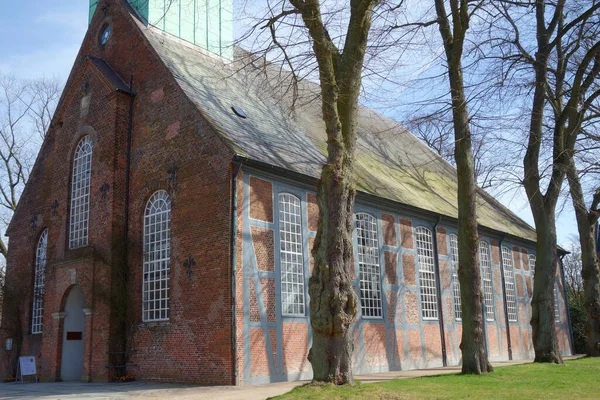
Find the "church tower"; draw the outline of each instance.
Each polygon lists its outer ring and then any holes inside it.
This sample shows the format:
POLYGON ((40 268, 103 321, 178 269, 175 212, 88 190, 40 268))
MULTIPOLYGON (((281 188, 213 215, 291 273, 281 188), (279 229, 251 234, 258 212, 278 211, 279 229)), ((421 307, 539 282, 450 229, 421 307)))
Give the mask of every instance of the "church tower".
MULTIPOLYGON (((233 23, 233 0, 128 0, 131 6, 137 11, 143 22, 196 45, 206 50, 230 60, 233 56, 233 23)), ((98 5, 99 0, 90 0, 89 15, 90 21, 98 5)))

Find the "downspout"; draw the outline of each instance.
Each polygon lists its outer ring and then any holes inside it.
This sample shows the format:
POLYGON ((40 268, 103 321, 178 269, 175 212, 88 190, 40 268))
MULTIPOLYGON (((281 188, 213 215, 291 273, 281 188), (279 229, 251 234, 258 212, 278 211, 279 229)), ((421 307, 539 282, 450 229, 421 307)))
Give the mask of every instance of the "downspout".
POLYGON ((506 295, 505 277, 504 272, 504 265, 502 251, 503 243, 506 237, 502 237, 499 244, 499 252, 501 273, 501 277, 503 300, 503 304, 505 320, 507 340, 507 344, 509 360, 512 360, 512 348, 510 330, 510 323, 508 315, 508 309, 506 295))
POLYGON ((243 158, 236 163, 236 157, 234 157, 233 165, 236 166, 232 178, 232 229, 231 233, 232 271, 232 353, 232 375, 233 385, 237 385, 238 381, 237 360, 237 340, 236 307, 236 294, 237 270, 236 266, 237 262, 237 214, 238 210, 237 191, 237 178, 243 163, 243 158))
POLYGON ((135 95, 133 91, 133 81, 134 75, 131 73, 129 87, 131 92, 129 112, 127 139, 126 168, 125 175, 125 191, 124 230, 125 236, 124 247, 125 263, 127 266, 128 258, 128 246, 129 218, 129 198, 130 182, 131 160, 132 134, 133 128, 133 114, 135 95))
POLYGON ((436 222, 433 227, 433 240, 434 260, 434 264, 436 280, 436 284, 437 304, 439 312, 439 324, 441 341, 442 355, 443 366, 446 367, 447 365, 447 353, 445 339, 444 318, 441 285, 439 264, 438 255, 437 230, 438 225, 441 221, 442 217, 440 216, 436 222))
POLYGON ((563 288, 563 293, 566 309, 568 322, 569 334, 571 353, 571 355, 575 355, 574 341, 573 336, 572 322, 571 319, 569 303, 567 295, 567 290, 565 282, 566 282, 564 272, 564 268, 563 259, 567 254, 563 254, 559 259, 559 266, 561 274, 561 280, 563 288))
MULTIPOLYGON (((129 213, 130 203, 129 199, 131 162, 132 134, 133 130, 133 118, 134 102, 136 95, 133 89, 133 84, 134 76, 132 72, 130 76, 129 90, 130 88, 130 100, 128 124, 127 139, 126 167, 125 174, 124 225, 124 264, 125 274, 123 274, 124 282, 126 291, 128 292, 128 277, 127 272, 129 269, 127 268, 128 262, 129 239, 128 235, 129 231, 129 213)), ((124 328, 125 330, 123 338, 123 361, 124 369, 126 369, 127 359, 128 356, 126 351, 127 347, 127 331, 128 327, 125 324, 124 328)))

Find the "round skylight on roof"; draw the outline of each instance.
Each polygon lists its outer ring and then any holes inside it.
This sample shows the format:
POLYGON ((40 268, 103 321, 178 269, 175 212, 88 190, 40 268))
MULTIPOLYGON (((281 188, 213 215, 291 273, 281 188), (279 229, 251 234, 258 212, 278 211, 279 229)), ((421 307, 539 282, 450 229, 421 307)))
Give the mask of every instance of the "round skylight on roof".
POLYGON ((236 106, 232 106, 231 108, 234 113, 239 117, 245 119, 247 118, 247 115, 242 108, 236 106))

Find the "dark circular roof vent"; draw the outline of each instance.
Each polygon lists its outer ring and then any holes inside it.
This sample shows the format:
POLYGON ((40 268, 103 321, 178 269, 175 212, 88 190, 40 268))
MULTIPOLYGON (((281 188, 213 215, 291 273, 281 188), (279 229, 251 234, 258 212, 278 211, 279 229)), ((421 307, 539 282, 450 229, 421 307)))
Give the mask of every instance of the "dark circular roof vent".
POLYGON ((245 119, 247 118, 247 115, 242 108, 236 106, 232 106, 231 108, 234 113, 239 117, 245 119))

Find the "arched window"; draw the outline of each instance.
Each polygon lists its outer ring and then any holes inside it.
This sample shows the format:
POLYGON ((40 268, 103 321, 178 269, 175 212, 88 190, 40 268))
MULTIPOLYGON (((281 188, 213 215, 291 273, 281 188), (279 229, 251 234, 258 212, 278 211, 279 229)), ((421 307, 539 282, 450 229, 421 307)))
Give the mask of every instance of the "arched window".
POLYGON ((88 244, 89 224, 89 214, 90 192, 92 153, 92 143, 89 136, 85 136, 78 144, 74 154, 72 176, 71 198, 70 211, 69 247, 71 249, 85 246, 88 244))
POLYGON ((452 272, 452 277, 454 300, 454 305, 455 317, 457 321, 462 319, 461 303, 460 292, 460 284, 458 276, 459 259, 458 254, 458 240, 457 235, 451 233, 449 243, 450 241, 450 257, 452 272))
POLYGON ((376 219, 371 215, 364 213, 356 214, 357 246, 359 270, 360 288, 361 312, 363 317, 372 318, 382 318, 381 276, 379 260, 379 253, 377 223, 376 219))
POLYGON ((513 261, 510 249, 506 247, 502 247, 502 254, 504 271, 505 285, 505 290, 507 309, 508 318, 510 322, 516 322, 517 320, 516 299, 514 283, 513 261))
POLYGON ((170 267, 170 233, 171 203, 168 193, 163 189, 153 194, 147 202, 144 219, 144 251, 143 274, 143 321, 157 321, 169 319, 169 289, 170 267))
POLYGON ((432 236, 432 232, 428 228, 422 227, 415 228, 418 258, 420 293, 422 312, 423 319, 430 320, 438 319, 438 311, 435 270, 432 236))
POLYGON ((46 254, 48 235, 48 231, 46 228, 40 236, 37 244, 36 253, 34 274, 33 299, 31 329, 31 333, 34 334, 42 333, 43 329, 43 306, 44 286, 45 276, 46 254))
POLYGON ((305 315, 304 288, 304 272, 302 238, 301 209, 300 199, 288 193, 281 193, 279 196, 279 220, 280 242, 280 261, 282 314, 287 315, 305 315))
POLYGON ((488 243, 484 241, 480 241, 479 246, 479 254, 482 278, 483 282, 483 292, 484 292, 486 319, 489 321, 494 321, 494 302, 492 280, 492 274, 490 256, 490 252, 488 243))

